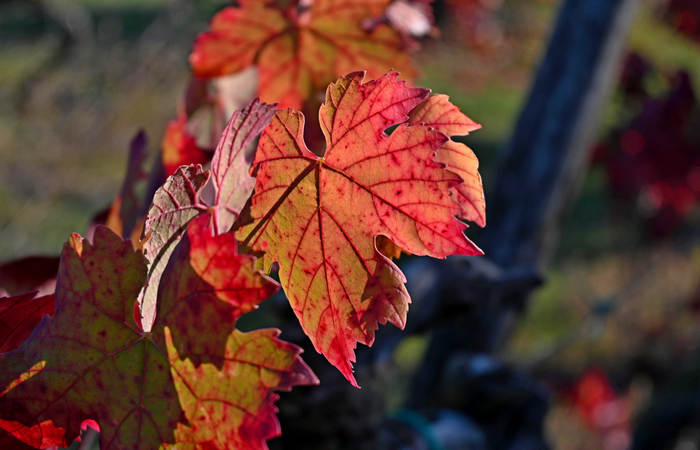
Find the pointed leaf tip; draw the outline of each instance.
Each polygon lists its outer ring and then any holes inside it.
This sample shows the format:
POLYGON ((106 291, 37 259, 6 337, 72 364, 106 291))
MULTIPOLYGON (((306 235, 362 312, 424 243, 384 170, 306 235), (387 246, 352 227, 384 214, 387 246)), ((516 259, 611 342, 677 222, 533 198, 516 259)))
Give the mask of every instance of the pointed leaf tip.
MULTIPOLYGON (((465 220, 471 221, 483 228, 486 224, 486 204, 481 177, 478 170, 479 162, 475 154, 469 147, 462 143, 450 140, 436 151, 435 161, 444 164, 446 168, 460 177, 462 181, 451 188, 450 195, 460 207, 460 217, 465 220)), ((410 115, 410 123, 429 126, 449 136, 463 136, 482 127, 461 112, 458 107, 451 103, 447 95, 433 95, 414 109, 410 115)))

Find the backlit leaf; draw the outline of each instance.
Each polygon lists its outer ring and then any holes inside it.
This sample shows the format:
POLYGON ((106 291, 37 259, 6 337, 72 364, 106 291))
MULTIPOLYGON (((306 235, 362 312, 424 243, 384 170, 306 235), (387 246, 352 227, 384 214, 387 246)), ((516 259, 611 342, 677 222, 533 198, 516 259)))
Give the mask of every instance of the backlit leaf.
MULTIPOLYGON (((485 200, 481 178, 478 171, 479 163, 477 157, 471 149, 464 144, 450 140, 443 145, 436 153, 435 160, 446 165, 449 170, 457 174, 462 178, 462 182, 452 188, 451 194, 461 208, 459 216, 463 219, 473 222, 482 227, 486 224, 485 200)), ((450 102, 447 95, 433 95, 413 110, 410 115, 410 123, 429 126, 449 136, 463 136, 482 127, 469 118, 450 102)))
POLYGON ((168 329, 165 333, 172 374, 180 401, 190 426, 179 424, 175 434, 178 443, 177 448, 246 449, 252 450, 267 449, 266 440, 280 435, 280 426, 276 416, 277 409, 275 403, 279 397, 274 391, 289 391, 293 386, 318 384, 318 379, 300 357, 301 349, 296 346, 277 339, 279 331, 274 329, 258 330, 246 333, 235 330, 228 338, 221 368, 207 362, 197 367, 188 359, 181 359, 173 343, 168 329))
POLYGON ((254 179, 249 172, 255 152, 255 139, 270 121, 275 110, 273 105, 262 104, 257 99, 233 114, 221 136, 212 160, 212 177, 213 197, 208 205, 203 198, 203 190, 210 177, 209 171, 203 172, 200 165, 190 165, 179 168, 154 195, 153 203, 148 213, 145 228, 146 241, 143 248, 150 263, 148 279, 139 300, 139 310, 145 330, 149 330, 155 315, 155 306, 160 278, 171 253, 182 235, 188 222, 211 207, 215 235, 229 230, 251 195, 254 185, 254 179))
POLYGON ((200 165, 180 167, 176 173, 168 178, 162 187, 158 189, 154 195, 153 202, 147 216, 145 232, 148 236, 148 241, 144 246, 148 259, 153 260, 174 237, 184 232, 184 226, 196 216, 207 210, 207 206, 203 202, 201 198, 201 191, 210 176, 208 171, 203 171, 200 165))
POLYGON ((408 87, 393 74, 362 84, 363 73, 352 73, 329 86, 319 116, 326 143, 325 153, 320 158, 307 148, 303 138, 304 118, 301 113, 290 110, 278 112, 261 136, 254 164, 258 171, 251 209, 254 223, 238 231, 244 243, 265 252, 266 268, 274 261, 279 262, 280 280, 294 311, 315 347, 355 385, 352 369, 356 341, 371 346, 378 323, 388 322, 404 327, 409 300, 401 271, 375 247, 375 237, 382 234, 410 253, 441 258, 454 254, 481 255, 480 250, 463 235, 466 225, 457 220, 461 207, 450 197, 450 190, 463 180, 434 160, 435 153, 449 138, 428 126, 405 124, 409 112, 427 98, 428 90, 408 87), (395 124, 400 124, 389 137, 384 131, 395 124))
POLYGON ((305 101, 337 77, 355 70, 367 70, 370 77, 377 77, 391 69, 400 71, 404 76, 413 77, 414 71, 400 34, 383 22, 367 30, 364 21, 383 14, 391 0, 314 0, 308 10, 295 4, 283 10, 260 1, 244 1, 223 10, 213 18, 210 31, 199 35, 189 60, 196 75, 208 78, 234 73, 253 65, 259 68, 259 95, 264 102, 278 102, 284 107, 300 108, 305 101))
POLYGON ((253 307, 252 300, 240 293, 247 291, 258 300, 276 289, 276 284, 255 271, 253 257, 236 255, 234 238, 229 234, 212 237, 208 218, 203 216, 189 224, 187 237, 180 242, 163 277, 160 302, 164 308, 150 333, 142 331, 133 317, 133 306, 147 274, 144 255, 103 225, 96 228, 93 244, 74 235, 64 247, 57 282, 55 315, 44 318, 31 336, 17 350, 4 354, 0 362, 0 428, 31 446, 43 448, 70 442, 77 437, 84 419, 94 419, 100 427, 100 449, 151 449, 177 442, 185 432, 199 440, 202 435, 202 416, 193 412, 199 407, 208 408, 209 402, 193 404, 181 389, 184 380, 216 397, 217 402, 238 406, 252 413, 227 425, 226 432, 262 446, 278 427, 273 404, 276 397, 271 391, 288 389, 294 385, 315 383, 316 379, 299 357, 298 348, 275 339, 278 332, 264 331, 245 334, 233 331, 234 318, 253 307), (193 378, 189 370, 220 371, 214 380, 193 378), (202 361, 203 365, 195 370, 190 361, 202 361), (225 330, 220 337, 209 334, 225 330))
MULTIPOLYGON (((56 292, 56 310, 53 318, 44 318, 28 341, 1 360, 0 385, 6 390, 0 397, 0 426, 11 433, 22 427, 33 427, 49 420, 67 431, 66 441, 70 442, 77 436, 82 421, 90 417, 98 420, 101 430, 102 448, 155 448, 164 440, 173 440, 173 429, 182 416, 174 389, 170 380, 168 359, 138 328, 132 317, 134 301, 145 279, 146 263, 141 253, 133 250, 130 242, 122 240, 106 227, 97 227, 93 245, 75 236, 63 248, 56 292)), ((25 443, 37 447, 41 446, 40 436, 35 433, 24 435, 25 443)))

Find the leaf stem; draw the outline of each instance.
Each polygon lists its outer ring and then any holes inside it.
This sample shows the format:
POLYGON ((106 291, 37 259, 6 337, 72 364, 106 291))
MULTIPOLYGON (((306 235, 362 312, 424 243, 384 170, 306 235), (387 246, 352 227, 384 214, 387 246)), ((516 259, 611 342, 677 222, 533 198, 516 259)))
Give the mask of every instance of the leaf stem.
POLYGON ((254 235, 266 224, 289 195, 308 174, 312 172, 317 165, 317 161, 312 160, 308 166, 301 172, 299 174, 286 189, 275 203, 260 221, 255 226, 241 243, 244 246, 249 247, 250 242, 254 235))

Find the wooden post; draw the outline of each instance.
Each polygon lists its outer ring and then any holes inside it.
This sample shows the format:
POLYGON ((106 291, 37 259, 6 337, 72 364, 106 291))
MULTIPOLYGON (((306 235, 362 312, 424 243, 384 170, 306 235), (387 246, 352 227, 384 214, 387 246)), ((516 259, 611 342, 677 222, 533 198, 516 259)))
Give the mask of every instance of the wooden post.
POLYGON ((487 198, 488 224, 482 244, 491 260, 503 268, 522 265, 538 267, 549 259, 555 243, 560 220, 566 206, 576 193, 587 168, 587 156, 609 93, 614 84, 629 29, 639 0, 566 0, 561 8, 556 27, 525 106, 518 120, 513 134, 505 150, 495 187, 487 198))
MULTIPOLYGON (((425 300, 415 295, 413 308, 420 317, 418 321, 438 328, 433 334, 425 359, 415 377, 409 407, 420 408, 429 404, 443 379, 444 369, 453 355, 459 352, 495 352, 526 305, 532 289, 537 285, 537 275, 551 254, 565 207, 576 193, 587 168, 587 157, 602 112, 616 78, 628 32, 639 0, 564 0, 547 49, 526 102, 504 153, 493 191, 487 195, 487 227, 480 243, 485 250, 487 261, 479 261, 472 258, 454 258, 445 262, 437 262, 421 270, 435 270, 433 287, 422 289, 425 293, 443 292, 440 296, 425 300), (454 265, 462 265, 460 280, 441 275, 449 273, 454 277, 454 265), (432 303, 429 314, 421 314, 421 303, 432 303), (456 314, 456 307, 461 304, 464 312, 456 314), (445 289, 446 285, 460 288, 445 289)), ((413 319, 409 315, 408 328, 413 319)))

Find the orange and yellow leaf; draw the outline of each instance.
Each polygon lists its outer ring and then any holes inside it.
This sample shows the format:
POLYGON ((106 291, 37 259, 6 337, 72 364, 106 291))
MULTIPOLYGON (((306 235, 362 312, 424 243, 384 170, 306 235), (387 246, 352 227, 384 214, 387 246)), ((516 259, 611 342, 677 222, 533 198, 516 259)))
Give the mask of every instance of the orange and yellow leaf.
POLYGON ((196 75, 211 78, 237 72, 251 65, 258 66, 260 76, 258 94, 265 102, 279 102, 281 106, 299 108, 309 99, 337 77, 352 71, 366 70, 370 77, 379 77, 388 70, 397 70, 410 79, 415 73, 400 34, 388 25, 380 23, 368 30, 364 25, 367 20, 382 15, 392 0, 314 0, 308 10, 295 5, 282 9, 257 1, 242 1, 238 7, 233 6, 225 9, 215 16, 211 24, 211 30, 199 35, 189 60, 196 75))
MULTIPOLYGON (((465 220, 471 221, 482 227, 486 226, 486 205, 481 177, 478 171, 479 162, 475 154, 469 147, 462 143, 449 140, 436 153, 436 161, 445 164, 448 169, 462 177, 462 182, 452 188, 451 194, 461 208, 460 217, 465 220)), ((431 127, 449 136, 463 136, 482 127, 469 118, 450 102, 447 95, 433 95, 411 112, 409 123, 420 124, 431 127)))
POLYGON ((405 278, 398 268, 376 248, 375 237, 383 234, 395 244, 413 254, 442 258, 454 254, 476 255, 482 252, 462 234, 467 226, 455 218, 461 211, 449 192, 463 180, 435 160, 435 152, 449 140, 444 134, 427 126, 406 124, 409 112, 427 98, 429 91, 410 87, 397 80, 397 74, 390 74, 363 84, 363 73, 352 73, 329 86, 318 117, 327 143, 321 158, 307 148, 303 138, 304 118, 301 113, 290 110, 278 112, 270 126, 262 134, 256 156, 257 182, 251 208, 253 223, 239 231, 239 236, 254 249, 265 252, 266 268, 274 261, 279 262, 281 283, 304 330, 316 348, 356 386, 352 371, 356 341, 371 346, 378 323, 390 322, 403 328, 410 299, 404 287, 405 278), (384 130, 398 124, 389 137, 384 130))
POLYGON ((173 345, 169 330, 166 329, 165 337, 171 365, 171 371, 182 407, 190 425, 179 424, 175 434, 178 449, 193 448, 267 450, 267 440, 280 435, 281 431, 276 415, 277 410, 275 403, 279 397, 274 391, 289 391, 293 386, 319 384, 318 379, 300 357, 301 349, 296 346, 277 339, 279 331, 274 329, 260 330, 244 333, 236 330, 228 337, 221 367, 206 363, 197 367, 188 359, 182 359, 173 345))

